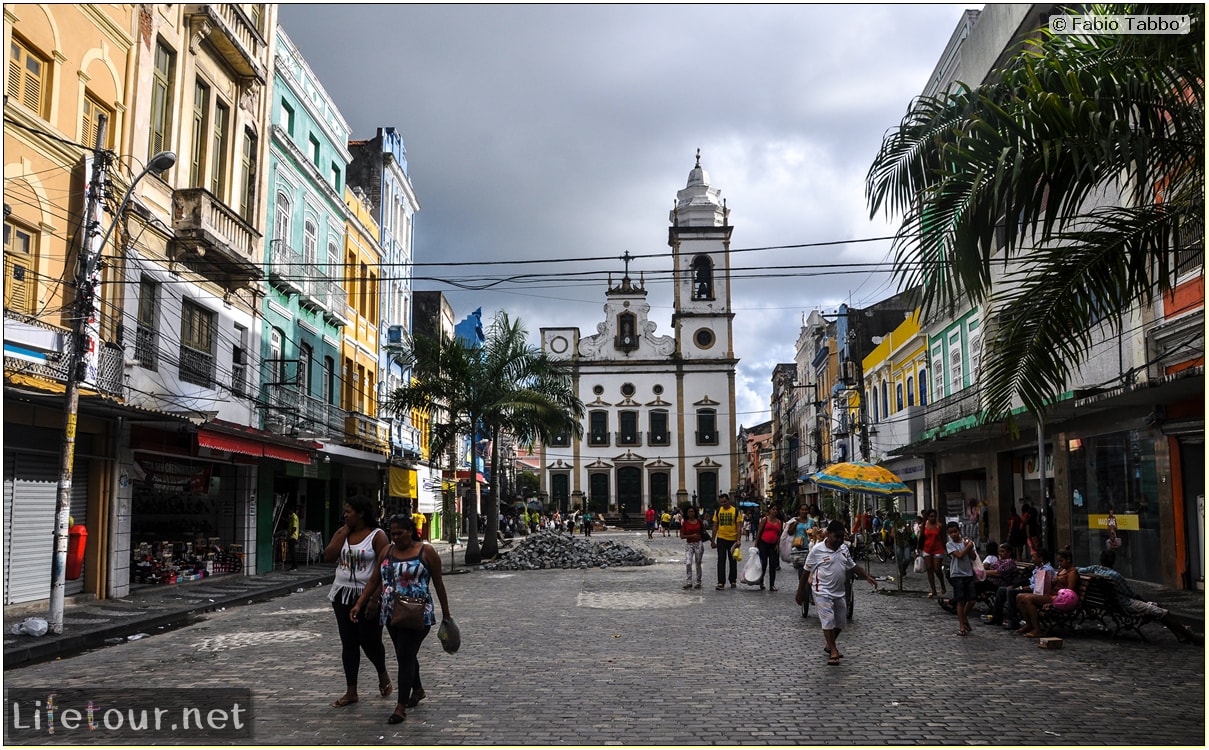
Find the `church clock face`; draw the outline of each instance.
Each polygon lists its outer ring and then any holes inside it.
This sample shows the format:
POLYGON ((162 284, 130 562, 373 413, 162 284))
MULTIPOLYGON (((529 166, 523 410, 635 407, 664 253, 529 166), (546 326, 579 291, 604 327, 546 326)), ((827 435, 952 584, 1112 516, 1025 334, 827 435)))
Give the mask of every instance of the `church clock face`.
POLYGON ((699 349, 709 349, 715 344, 715 337, 713 331, 707 328, 701 328, 696 331, 693 338, 694 342, 699 349))

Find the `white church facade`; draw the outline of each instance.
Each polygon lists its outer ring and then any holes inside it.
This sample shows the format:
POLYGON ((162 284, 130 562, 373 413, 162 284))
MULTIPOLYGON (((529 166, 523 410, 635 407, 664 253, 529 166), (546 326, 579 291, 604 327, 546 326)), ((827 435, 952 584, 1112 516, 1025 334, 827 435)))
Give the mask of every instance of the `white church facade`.
POLYGON ((736 445, 735 372, 729 250, 732 228, 720 191, 710 186, 699 157, 670 214, 669 242, 674 273, 674 301, 670 335, 657 335, 658 324, 650 319, 645 283, 631 280, 627 264, 621 283, 605 291, 604 318, 594 335, 581 336, 578 328, 542 328, 542 349, 553 358, 570 361, 577 390, 587 409, 582 437, 563 436, 542 448, 542 482, 551 508, 585 507, 595 513, 626 513, 635 518, 651 505, 658 509, 694 504, 713 509, 721 492, 734 493, 740 458, 736 445))

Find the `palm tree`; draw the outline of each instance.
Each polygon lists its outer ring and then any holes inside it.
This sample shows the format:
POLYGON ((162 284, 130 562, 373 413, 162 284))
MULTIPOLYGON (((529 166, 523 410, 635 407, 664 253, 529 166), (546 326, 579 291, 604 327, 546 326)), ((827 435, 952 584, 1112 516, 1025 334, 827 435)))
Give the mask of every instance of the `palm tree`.
MULTIPOLYGON (((574 390, 569 371, 526 343, 527 333, 519 321, 511 321, 505 312, 499 312, 488 327, 482 348, 474 348, 455 338, 416 336, 409 341, 408 352, 415 374, 414 382, 396 390, 389 399, 389 408, 399 413, 414 407, 428 408, 445 416, 434 421, 430 448, 434 454, 450 453, 450 469, 457 465, 453 452, 462 436, 470 436, 473 444, 481 433, 490 436, 492 445, 490 497, 498 504, 499 436, 505 429, 525 443, 565 431, 579 434, 584 407, 574 390)), ((477 536, 478 508, 467 508, 469 536, 465 553, 469 565, 498 554, 498 508, 488 514, 485 540, 481 552, 477 536)))
POLYGON ((1200 5, 1116 6, 1111 13, 1190 15, 1192 33, 1171 35, 1099 35, 1083 38, 1040 31, 1039 39, 1025 42, 1008 64, 979 87, 915 100, 898 127, 888 132, 865 180, 870 213, 904 216, 895 240, 897 270, 905 287, 923 285, 925 318, 952 309, 963 300, 987 306, 997 322, 986 342, 981 381, 986 412, 991 417, 1005 413, 1016 396, 1031 412, 1040 413, 1063 393, 1072 374, 1104 331, 1120 327, 1123 314, 1171 289, 1177 272, 1176 249, 1203 246, 1204 180, 1204 7, 1200 5), (999 264, 1006 270, 999 279, 992 272, 999 264))

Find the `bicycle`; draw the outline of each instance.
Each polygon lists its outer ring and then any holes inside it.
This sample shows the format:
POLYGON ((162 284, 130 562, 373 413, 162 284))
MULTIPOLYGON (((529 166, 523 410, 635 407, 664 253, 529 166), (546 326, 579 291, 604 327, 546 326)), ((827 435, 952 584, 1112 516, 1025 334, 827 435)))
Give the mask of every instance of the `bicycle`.
POLYGON ((879 537, 874 542, 874 553, 878 560, 883 563, 887 562, 895 557, 892 545, 888 544, 879 537))
MULTIPOLYGON (((845 598, 847 618, 850 622, 853 618, 855 600, 853 582, 855 578, 855 572, 850 572, 846 579, 845 588, 845 598)), ((807 594, 801 606, 803 618, 808 617, 810 606, 813 601, 813 595, 812 588, 808 584, 807 589, 807 594)))

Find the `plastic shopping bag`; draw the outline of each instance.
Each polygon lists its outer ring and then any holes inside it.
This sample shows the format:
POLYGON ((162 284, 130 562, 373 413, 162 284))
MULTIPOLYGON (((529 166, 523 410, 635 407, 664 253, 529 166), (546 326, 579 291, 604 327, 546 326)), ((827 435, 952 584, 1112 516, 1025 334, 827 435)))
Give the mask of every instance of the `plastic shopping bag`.
POLYGON ((983 561, 980 558, 977 553, 972 551, 971 554, 971 560, 975 578, 979 581, 984 581, 986 577, 986 573, 983 561))
POLYGON ((757 547, 750 547, 747 551, 743 570, 742 583, 749 585, 757 585, 761 583, 762 575, 762 568, 757 547))
POLYGON ((787 524, 778 542, 778 551, 781 561, 787 564, 792 564, 793 561, 792 556, 793 549, 792 544, 794 538, 794 534, 790 532, 790 528, 787 524))
POLYGON ((926 569, 925 563, 922 555, 916 556, 913 569, 915 573, 924 573, 926 569))

